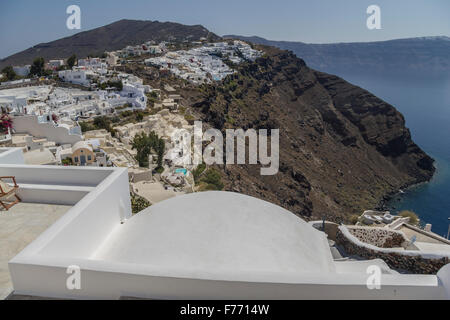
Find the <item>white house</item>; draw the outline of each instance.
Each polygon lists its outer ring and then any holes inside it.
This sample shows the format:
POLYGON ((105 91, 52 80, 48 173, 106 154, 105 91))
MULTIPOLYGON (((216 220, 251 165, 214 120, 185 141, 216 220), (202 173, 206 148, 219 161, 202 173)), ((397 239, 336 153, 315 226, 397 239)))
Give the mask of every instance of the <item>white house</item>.
POLYGON ((79 59, 78 62, 78 67, 82 67, 97 68, 101 68, 102 66, 102 62, 100 58, 88 58, 84 59, 79 59))
POLYGON ((20 76, 27 76, 29 74, 31 67, 31 65, 25 65, 23 66, 13 66, 13 69, 16 74, 20 76))
POLYGON ((63 81, 86 86, 91 82, 87 79, 87 75, 86 70, 78 69, 74 69, 72 70, 63 70, 58 72, 58 75, 63 81))
POLYGON ((56 59, 54 60, 49 60, 48 64, 49 68, 54 69, 56 69, 64 65, 64 60, 60 59, 56 59))

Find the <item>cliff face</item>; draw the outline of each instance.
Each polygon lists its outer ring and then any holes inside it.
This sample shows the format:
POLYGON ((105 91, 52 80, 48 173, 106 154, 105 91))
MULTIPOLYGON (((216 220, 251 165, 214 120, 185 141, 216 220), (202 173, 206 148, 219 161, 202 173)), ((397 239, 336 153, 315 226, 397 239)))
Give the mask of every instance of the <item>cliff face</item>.
POLYGON ((366 91, 334 76, 312 70, 291 52, 283 51, 270 47, 262 47, 266 54, 255 62, 242 65, 237 73, 214 85, 203 87, 200 95, 191 99, 192 105, 202 119, 212 126, 223 130, 230 128, 280 129, 280 168, 278 174, 271 176, 260 176, 260 165, 229 165, 220 167, 227 190, 245 193, 276 203, 297 214, 307 217, 320 218, 324 217, 340 222, 351 214, 360 214, 362 210, 375 207, 384 196, 408 185, 428 180, 434 173, 433 160, 412 141, 403 117, 395 108, 366 91))

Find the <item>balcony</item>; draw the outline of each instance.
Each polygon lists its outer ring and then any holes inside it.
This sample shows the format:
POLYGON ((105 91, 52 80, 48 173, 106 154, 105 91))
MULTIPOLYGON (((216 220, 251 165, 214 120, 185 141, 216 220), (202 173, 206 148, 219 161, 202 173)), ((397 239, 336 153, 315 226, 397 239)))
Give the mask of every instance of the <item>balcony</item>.
POLYGON ((123 168, 116 168, 41 166, 24 165, 22 152, 19 148, 4 149, 0 150, 0 176, 14 176, 19 186, 18 194, 23 201, 6 211, 0 210, 0 298, 7 296, 13 288, 15 293, 41 295, 46 292, 44 283, 52 280, 52 271, 57 260, 62 261, 66 268, 76 259, 89 260, 108 237, 110 232, 131 216, 131 209, 127 170, 123 168), (40 272, 43 268, 51 273, 44 277, 40 272))

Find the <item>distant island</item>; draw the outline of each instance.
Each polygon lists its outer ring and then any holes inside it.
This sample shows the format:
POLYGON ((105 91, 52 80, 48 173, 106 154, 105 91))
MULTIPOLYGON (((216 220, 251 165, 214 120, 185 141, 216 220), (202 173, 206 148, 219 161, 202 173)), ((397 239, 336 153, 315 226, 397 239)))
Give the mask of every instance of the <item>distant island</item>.
POLYGON ((383 75, 396 75, 400 74, 404 77, 410 76, 419 77, 440 77, 450 75, 450 37, 444 36, 411 38, 372 42, 337 43, 325 44, 313 44, 289 41, 274 41, 255 36, 228 35, 223 38, 236 38, 258 44, 268 45, 291 51, 304 60, 312 68, 334 74, 360 74, 383 75))

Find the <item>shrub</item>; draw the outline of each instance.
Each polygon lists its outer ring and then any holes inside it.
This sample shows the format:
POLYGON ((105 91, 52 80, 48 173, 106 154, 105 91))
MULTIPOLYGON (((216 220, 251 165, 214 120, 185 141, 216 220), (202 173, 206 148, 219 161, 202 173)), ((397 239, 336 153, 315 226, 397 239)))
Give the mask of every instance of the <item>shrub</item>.
POLYGON ((150 206, 151 206, 150 202, 145 199, 144 198, 137 195, 131 194, 131 199, 132 213, 135 214, 140 212, 150 206))
POLYGON ((206 164, 202 163, 201 163, 194 169, 192 173, 193 173, 193 177, 195 182, 199 182, 199 178, 202 173, 203 173, 206 168, 206 164))
POLYGON ((404 210, 399 213, 399 216, 404 217, 408 217, 410 218, 409 223, 413 225, 417 225, 419 221, 417 214, 412 211, 406 210, 404 210))
POLYGON ((17 76, 12 66, 6 66, 2 71, 2 73, 6 75, 7 80, 14 80, 17 76))
POLYGON ((189 114, 185 114, 184 117, 186 121, 190 124, 193 124, 194 120, 195 122, 195 117, 189 114))
POLYGON ((353 225, 357 223, 359 221, 359 217, 361 216, 358 215, 351 215, 349 218, 349 222, 353 225))
POLYGON ((88 122, 79 122, 79 124, 83 133, 89 131, 97 129, 95 127, 95 126, 88 122))
POLYGON ((221 180, 221 176, 219 172, 212 168, 210 169, 209 169, 205 172, 200 180, 202 182, 206 184, 205 188, 207 189, 205 190, 222 190, 224 186, 221 180))
POLYGON ((66 158, 61 161, 63 165, 68 166, 72 165, 72 159, 70 158, 66 158))

